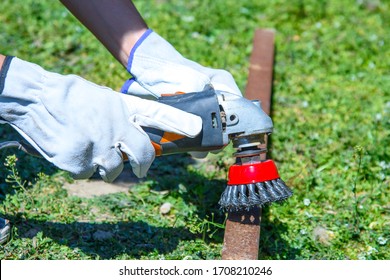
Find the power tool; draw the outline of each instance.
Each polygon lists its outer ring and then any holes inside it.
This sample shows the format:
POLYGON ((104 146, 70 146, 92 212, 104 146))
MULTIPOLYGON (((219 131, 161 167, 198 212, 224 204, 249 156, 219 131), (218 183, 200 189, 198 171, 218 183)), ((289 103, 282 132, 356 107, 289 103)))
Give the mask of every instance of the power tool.
POLYGON ((265 145, 265 137, 272 133, 273 125, 271 118, 262 110, 260 102, 256 100, 251 101, 243 97, 224 92, 217 91, 209 87, 201 92, 178 94, 160 97, 157 101, 202 117, 203 124, 202 131, 196 138, 187 138, 183 136, 162 131, 156 129, 144 128, 148 134, 156 151, 156 155, 162 155, 195 151, 200 152, 220 150, 232 142, 235 152, 236 163, 230 167, 228 174, 228 184, 220 199, 219 204, 223 210, 230 211, 248 210, 252 207, 261 207, 270 203, 284 200, 292 195, 292 191, 279 176, 275 163, 271 160, 261 160, 261 155, 267 152, 265 145))
MULTIPOLYGON (((156 101, 202 117, 202 131, 194 138, 190 138, 180 135, 151 128, 144 127, 154 147, 157 156, 189 152, 208 152, 221 150, 232 142, 235 153, 236 163, 230 167, 228 174, 228 182, 219 202, 222 209, 226 211, 234 211, 247 210, 253 207, 261 207, 270 203, 284 200, 291 196, 292 192, 280 178, 275 163, 271 160, 262 160, 260 156, 268 151, 264 146, 265 138, 272 133, 273 125, 271 118, 262 110, 260 102, 256 100, 251 101, 241 96, 215 90, 209 86, 200 92, 166 95, 161 96, 156 101)), ((14 147, 36 156, 41 156, 32 146, 24 142, 10 141, 0 143, 0 149, 14 147)))

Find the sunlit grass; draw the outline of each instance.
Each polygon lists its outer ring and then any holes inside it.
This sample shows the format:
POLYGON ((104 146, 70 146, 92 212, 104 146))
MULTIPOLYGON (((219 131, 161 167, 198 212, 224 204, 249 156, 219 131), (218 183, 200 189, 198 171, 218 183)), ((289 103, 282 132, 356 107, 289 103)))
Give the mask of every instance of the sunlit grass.
MULTIPOLYGON (((274 74, 273 116, 274 128, 271 153, 282 177, 294 191, 294 196, 282 205, 275 205, 263 210, 259 257, 263 259, 389 259, 390 225, 389 215, 390 155, 390 60, 389 5, 387 1, 356 0, 344 1, 287 1, 229 0, 159 1, 134 1, 151 28, 166 38, 185 56, 206 66, 226 69, 232 73, 244 93, 254 30, 258 28, 274 28, 276 32, 276 52, 274 74)), ((0 214, 7 217, 15 225, 12 240, 0 249, 0 258, 15 259, 219 259, 222 247, 225 215, 219 210, 217 203, 225 184, 227 167, 231 164, 230 148, 195 168, 190 158, 184 155, 159 158, 153 165, 148 178, 127 192, 92 198, 70 197, 62 185, 72 179, 44 161, 17 153, 15 158, 5 158, 11 151, 1 153, 0 184, 0 214), (167 201, 173 206, 169 214, 160 214, 160 206, 167 201)), ((57 1, 6 1, 2 2, 0 44, 1 53, 13 54, 57 72, 78 74, 96 83, 119 89, 129 75, 85 28, 80 25, 57 1)), ((17 137, 9 127, 1 126, 0 133, 2 140, 17 137)))

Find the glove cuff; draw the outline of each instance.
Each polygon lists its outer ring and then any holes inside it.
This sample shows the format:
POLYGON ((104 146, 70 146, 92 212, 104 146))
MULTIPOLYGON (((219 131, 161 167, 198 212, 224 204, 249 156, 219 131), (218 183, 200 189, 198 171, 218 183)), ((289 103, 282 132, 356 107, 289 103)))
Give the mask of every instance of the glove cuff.
POLYGON ((126 81, 125 82, 121 88, 120 92, 126 94, 128 93, 128 90, 133 82, 135 81, 134 78, 131 78, 126 81))
MULTIPOLYGON (((129 56, 126 69, 132 75, 131 70, 135 52, 138 48, 143 42, 153 31, 152 29, 147 29, 149 30, 146 30, 142 36, 141 36, 133 47, 129 55, 129 56)), ((128 92, 128 90, 133 82, 135 81, 134 78, 130 78, 124 83, 121 89, 121 92, 127 94, 128 92)))
POLYGON ((5 85, 5 81, 8 71, 11 61, 14 57, 15 56, 6 56, 6 57, 3 63, 2 67, 0 71, 0 94, 2 94, 5 85))
POLYGON ((129 73, 131 73, 132 63, 133 63, 134 55, 139 46, 143 43, 143 41, 154 31, 151 29, 147 29, 149 30, 146 30, 142 36, 141 36, 133 47, 129 55, 128 63, 127 64, 127 68, 126 68, 129 73))

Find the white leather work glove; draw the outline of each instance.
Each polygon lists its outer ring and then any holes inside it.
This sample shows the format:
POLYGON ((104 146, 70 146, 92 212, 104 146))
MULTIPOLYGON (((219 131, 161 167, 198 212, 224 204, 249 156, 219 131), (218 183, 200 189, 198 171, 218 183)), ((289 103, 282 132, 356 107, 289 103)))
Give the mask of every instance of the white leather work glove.
MULTIPOLYGON (((149 28, 143 35, 134 46, 129 56, 127 70, 133 77, 124 84, 121 90, 122 92, 150 99, 158 98, 163 94, 181 92, 199 92, 210 86, 217 90, 227 92, 236 95, 242 96, 242 95, 231 74, 225 70, 208 68, 201 65, 182 56, 170 43, 149 28)), ((194 158, 203 158, 207 156, 208 152, 189 152, 194 158)))
POLYGON ((156 98, 163 94, 181 92, 199 92, 204 90, 207 86, 211 86, 216 90, 227 92, 238 95, 242 95, 231 74, 224 70, 207 68, 195 62, 185 58, 168 42, 150 29, 143 34, 143 35, 134 46, 129 57, 127 69, 132 76, 124 85, 121 91, 125 93, 133 94, 147 98, 156 98))
POLYGON ((74 75, 62 75, 46 71, 39 66, 16 58, 7 57, 0 73, 0 123, 8 123, 14 128, 45 158, 61 169, 68 171, 77 179, 88 178, 97 170, 105 181, 112 182, 123 170, 123 153, 127 154, 134 173, 139 177, 145 176, 155 156, 155 151, 148 136, 141 127, 149 127, 184 135, 188 137, 194 137, 201 131, 202 125, 201 118, 166 105, 157 102, 119 93, 108 88, 99 86, 74 75))

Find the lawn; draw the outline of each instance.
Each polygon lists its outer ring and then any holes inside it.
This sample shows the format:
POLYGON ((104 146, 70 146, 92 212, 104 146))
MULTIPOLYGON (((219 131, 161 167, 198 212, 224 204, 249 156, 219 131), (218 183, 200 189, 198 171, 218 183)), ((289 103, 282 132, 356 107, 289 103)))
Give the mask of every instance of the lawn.
MULTIPOLYGON (((206 66, 225 69, 231 72, 240 88, 245 91, 254 30, 259 27, 276 29, 276 48, 272 116, 275 126, 270 154, 278 166, 280 175, 294 191, 294 196, 282 204, 263 208, 259 259, 390 259, 390 67, 390 2, 383 0, 293 0, 206 0, 159 0, 147 1, 135 0, 136 4, 149 26, 173 44, 183 55, 206 66)), ((232 149, 228 148, 217 155, 209 156, 206 161, 199 162, 186 155, 164 156, 155 161, 147 178, 132 186, 128 192, 85 198, 70 196, 62 186, 72 180, 69 175, 44 161, 12 150, 0 153, 0 215, 9 218, 14 225, 12 241, 0 248, 0 259, 220 259, 223 240, 225 215, 218 207, 218 199, 225 186, 227 169, 232 162, 232 149), (166 215, 160 212, 161 205, 168 202, 173 207, 166 215)), ((39 64, 49 70, 65 74, 73 73, 99 84, 119 90, 129 75, 86 29, 57 1, 2 0, 0 19, 0 52, 13 55, 39 64)), ((19 137, 8 126, 0 126, 1 140, 19 137)))

